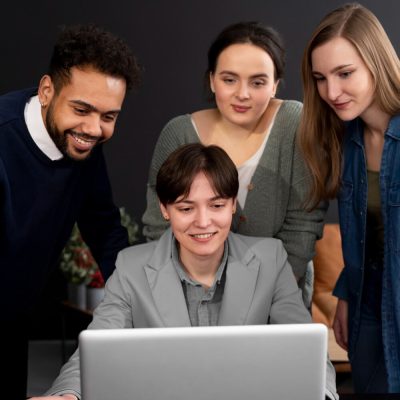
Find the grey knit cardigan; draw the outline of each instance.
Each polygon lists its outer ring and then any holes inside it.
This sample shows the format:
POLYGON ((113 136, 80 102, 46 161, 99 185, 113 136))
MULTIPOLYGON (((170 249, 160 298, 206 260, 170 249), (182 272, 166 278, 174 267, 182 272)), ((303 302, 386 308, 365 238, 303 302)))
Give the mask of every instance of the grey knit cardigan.
MULTIPOLYGON (((288 254, 288 258, 300 287, 303 287, 307 264, 314 256, 315 241, 321 237, 326 205, 324 204, 311 212, 306 211, 304 207, 310 185, 309 177, 296 142, 296 134, 301 115, 302 103, 286 99, 279 108, 265 148, 251 182, 244 209, 238 203, 231 230, 244 235, 279 238, 282 242, 288 254)), ((147 208, 142 218, 144 226, 143 233, 147 240, 157 240, 169 225, 162 217, 155 189, 157 172, 170 153, 183 144, 199 142, 199 138, 192 123, 190 114, 186 114, 172 119, 163 129, 156 144, 150 168, 147 189, 147 208)))

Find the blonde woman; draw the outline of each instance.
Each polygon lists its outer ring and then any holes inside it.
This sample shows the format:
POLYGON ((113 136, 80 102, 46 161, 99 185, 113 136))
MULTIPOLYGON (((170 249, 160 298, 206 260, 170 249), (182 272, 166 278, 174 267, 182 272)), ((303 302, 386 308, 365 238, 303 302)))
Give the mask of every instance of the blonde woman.
POLYGON ((345 5, 328 14, 315 30, 305 50, 302 69, 304 90, 304 112, 301 128, 301 145, 313 178, 310 202, 313 207, 322 200, 338 197, 340 223, 345 266, 333 292, 339 299, 333 328, 338 344, 348 351, 352 367, 354 387, 357 392, 400 392, 400 163, 400 63, 391 43, 379 21, 368 9, 356 3, 345 5))

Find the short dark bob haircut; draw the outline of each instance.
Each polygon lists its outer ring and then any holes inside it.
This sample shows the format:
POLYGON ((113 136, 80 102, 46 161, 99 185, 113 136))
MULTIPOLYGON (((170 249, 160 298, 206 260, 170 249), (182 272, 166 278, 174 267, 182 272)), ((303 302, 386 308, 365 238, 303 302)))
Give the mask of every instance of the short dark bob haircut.
POLYGON ((237 197, 239 185, 237 168, 225 151, 219 147, 214 145, 206 146, 200 143, 185 144, 172 152, 160 168, 157 175, 156 190, 159 200, 164 206, 186 198, 190 192, 191 186, 196 176, 200 173, 204 173, 209 180, 216 194, 222 198, 228 199, 237 197))
POLYGON ((103 29, 92 24, 64 27, 59 35, 55 44, 49 66, 48 73, 54 83, 56 91, 59 92, 61 88, 70 82, 70 71, 72 67, 82 68, 91 67, 100 72, 112 76, 124 79, 128 90, 136 86, 139 81, 140 69, 136 60, 129 47, 122 39, 103 29))

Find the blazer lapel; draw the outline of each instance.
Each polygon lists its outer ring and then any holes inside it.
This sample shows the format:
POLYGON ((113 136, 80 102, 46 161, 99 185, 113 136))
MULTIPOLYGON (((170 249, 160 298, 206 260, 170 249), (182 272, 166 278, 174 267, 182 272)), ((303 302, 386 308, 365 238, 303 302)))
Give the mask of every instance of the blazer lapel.
POLYGON ((232 235, 230 235, 229 244, 229 250, 230 254, 227 267, 225 287, 218 323, 218 325, 244 325, 246 322, 246 318, 254 296, 260 264, 260 262, 248 248, 242 243, 232 243, 232 235), (242 259, 238 258, 238 254, 243 254, 242 259))
POLYGON ((160 239, 149 262, 144 268, 156 307, 166 327, 191 326, 181 282, 171 259, 171 255, 172 235, 169 229, 160 239))

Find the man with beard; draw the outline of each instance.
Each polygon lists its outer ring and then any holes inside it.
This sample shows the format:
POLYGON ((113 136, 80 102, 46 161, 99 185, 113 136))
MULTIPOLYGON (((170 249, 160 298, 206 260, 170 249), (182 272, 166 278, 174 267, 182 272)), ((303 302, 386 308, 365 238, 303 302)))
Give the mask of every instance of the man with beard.
POLYGON ((121 226, 118 208, 114 205, 101 144, 111 138, 127 90, 137 82, 138 68, 134 57, 128 47, 122 40, 94 25, 69 27, 61 33, 55 46, 47 74, 42 77, 38 88, 9 93, 0 97, 0 263, 2 282, 0 286, 1 322, 5 346, 1 353, 7 373, 2 375, 2 394, 4 398, 22 399, 26 396, 28 335, 29 316, 50 274, 58 265, 58 258, 70 235, 73 226, 76 221, 84 239, 89 246, 106 280, 112 272, 117 253, 128 244, 127 231, 121 226))

